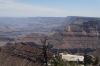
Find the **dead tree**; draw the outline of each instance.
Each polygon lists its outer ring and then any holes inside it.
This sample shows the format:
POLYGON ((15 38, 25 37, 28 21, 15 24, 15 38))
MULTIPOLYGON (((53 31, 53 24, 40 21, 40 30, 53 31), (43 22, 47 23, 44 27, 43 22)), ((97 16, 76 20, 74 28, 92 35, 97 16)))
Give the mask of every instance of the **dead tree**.
POLYGON ((46 37, 43 38, 45 39, 41 39, 41 41, 43 45, 42 49, 43 55, 43 61, 44 59, 43 64, 44 66, 48 66, 47 61, 48 56, 47 55, 48 47, 50 43, 51 42, 47 42, 48 38, 46 37))

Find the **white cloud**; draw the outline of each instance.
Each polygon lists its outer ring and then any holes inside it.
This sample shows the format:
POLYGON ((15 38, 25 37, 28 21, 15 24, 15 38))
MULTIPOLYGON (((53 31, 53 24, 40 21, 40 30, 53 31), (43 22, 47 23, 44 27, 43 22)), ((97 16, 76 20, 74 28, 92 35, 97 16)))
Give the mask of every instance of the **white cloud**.
MULTIPOLYGON (((24 4, 16 2, 14 1, 16 0, 0 0, 0 16, 4 16, 17 17, 30 17, 34 16, 32 17, 37 16, 59 16, 57 17, 62 16, 74 16, 72 15, 77 16, 77 15, 80 16, 100 16, 99 12, 100 10, 98 6, 100 5, 97 4, 96 6, 98 7, 93 6, 92 8, 92 6, 88 8, 86 7, 82 8, 77 6, 74 7, 76 8, 72 8, 69 6, 70 7, 62 6, 66 8, 63 10, 55 8, 41 6, 33 5, 35 4, 32 5, 28 4, 24 4)), ((100 1, 100 0, 96 0, 96 1, 100 1)))
POLYGON ((14 17, 12 16, 17 17, 21 17, 34 16, 66 16, 69 14, 64 10, 62 10, 54 8, 50 8, 39 6, 32 5, 19 3, 13 2, 13 0, 0 0, 0 16, 7 16, 14 17))

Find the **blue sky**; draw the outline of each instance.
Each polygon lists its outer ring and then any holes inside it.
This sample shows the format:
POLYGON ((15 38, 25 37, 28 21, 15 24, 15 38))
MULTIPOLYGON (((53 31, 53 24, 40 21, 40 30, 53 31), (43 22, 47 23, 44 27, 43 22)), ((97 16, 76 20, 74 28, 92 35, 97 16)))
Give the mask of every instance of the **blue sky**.
POLYGON ((39 16, 44 17, 59 17, 74 16, 80 16, 95 17, 100 17, 100 12, 99 14, 100 10, 100 0, 0 0, 0 17, 35 17, 39 16))

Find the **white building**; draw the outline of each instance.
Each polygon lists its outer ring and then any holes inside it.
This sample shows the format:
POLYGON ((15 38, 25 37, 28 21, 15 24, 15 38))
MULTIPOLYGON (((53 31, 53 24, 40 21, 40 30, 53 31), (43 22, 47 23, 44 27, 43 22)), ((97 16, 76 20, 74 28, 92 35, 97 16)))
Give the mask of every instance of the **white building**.
POLYGON ((61 53, 59 54, 62 55, 62 59, 63 59, 67 61, 77 61, 78 60, 80 62, 84 62, 84 56, 76 55, 74 55, 61 53))

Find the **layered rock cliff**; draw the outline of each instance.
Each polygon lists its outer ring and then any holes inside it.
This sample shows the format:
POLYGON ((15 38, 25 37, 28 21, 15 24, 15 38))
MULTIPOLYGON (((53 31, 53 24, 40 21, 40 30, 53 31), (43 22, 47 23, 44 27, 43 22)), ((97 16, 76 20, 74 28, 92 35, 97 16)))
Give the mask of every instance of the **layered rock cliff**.
MULTIPOLYGON (((89 21, 87 22, 83 22, 83 24, 70 24, 66 25, 66 26, 62 32, 58 33, 56 33, 52 36, 48 36, 48 38, 52 44, 53 44, 56 49, 57 47, 58 45, 58 48, 66 48, 64 49, 69 48, 93 48, 100 47, 96 45, 99 45, 99 41, 100 37, 99 39, 100 35, 100 24, 96 21, 89 21)), ((36 35, 32 34, 34 35, 31 34, 29 35, 23 39, 23 41, 28 42, 35 42, 37 44, 41 44, 41 40, 42 36, 36 35)))
MULTIPOLYGON (((69 24, 67 21, 67 23, 61 30, 62 31, 57 31, 59 32, 52 35, 53 36, 48 36, 48 39, 53 46, 53 49, 72 49, 70 50, 75 49, 76 49, 78 50, 74 52, 78 52, 79 49, 79 52, 83 52, 86 51, 84 52, 90 51, 94 51, 92 50, 96 49, 100 47, 100 40, 99 42, 100 38, 100 23, 99 18, 95 19, 96 18, 91 19, 93 18, 85 18, 85 16, 82 20, 82 17, 73 17, 72 20, 72 23, 69 24), (80 21, 81 19, 81 23, 80 21)), ((41 39, 43 39, 42 35, 39 35, 31 34, 29 35, 22 39, 24 40, 21 41, 26 42, 31 42, 31 45, 33 41, 35 44, 41 45, 41 39)), ((68 19, 69 23, 71 20, 71 19, 69 21, 68 19)))
MULTIPOLYGON (((31 47, 24 43, 20 43, 22 44, 15 44, 7 46, 4 46, 0 48, 0 66, 41 66, 39 65, 43 64, 43 60, 42 55, 43 55, 42 50, 39 49, 34 47, 31 47)), ((52 53, 48 52, 48 56, 52 56, 52 53)))
POLYGON ((70 24, 65 27, 64 31, 59 34, 63 39, 62 40, 62 44, 60 45, 66 44, 64 45, 68 45, 66 48, 69 48, 68 46, 70 46, 70 48, 92 48, 96 48, 100 46, 99 43, 100 43, 99 39, 100 40, 99 36, 100 38, 100 24, 96 21, 89 21, 87 22, 83 22, 83 24, 70 24))

